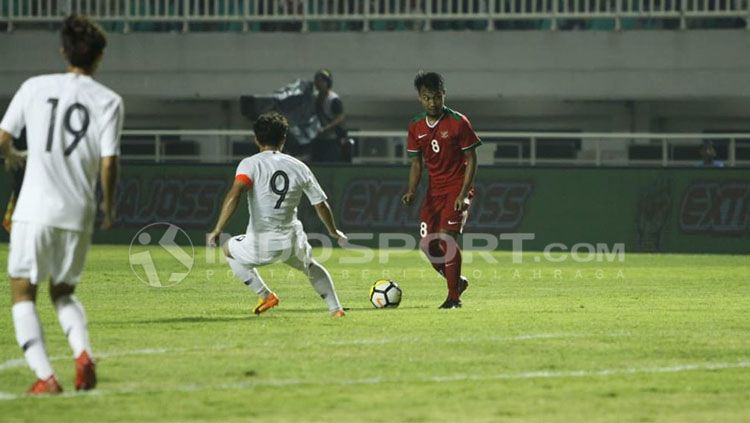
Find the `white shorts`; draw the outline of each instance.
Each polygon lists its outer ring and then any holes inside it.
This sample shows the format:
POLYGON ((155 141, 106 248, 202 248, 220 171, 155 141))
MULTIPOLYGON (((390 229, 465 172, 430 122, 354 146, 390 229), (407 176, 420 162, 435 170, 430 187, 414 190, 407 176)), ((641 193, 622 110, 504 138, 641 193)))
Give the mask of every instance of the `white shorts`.
POLYGON ((53 284, 64 283, 73 285, 79 282, 91 240, 91 233, 72 231, 33 223, 13 221, 11 230, 8 263, 8 272, 11 278, 27 278, 35 285, 50 278, 53 284))
POLYGON ((232 237, 228 242, 228 249, 232 257, 243 266, 250 267, 259 267, 278 262, 299 264, 307 268, 312 261, 312 249, 308 242, 307 237, 301 225, 292 230, 291 235, 280 241, 277 235, 270 237, 263 234, 245 234, 232 237))

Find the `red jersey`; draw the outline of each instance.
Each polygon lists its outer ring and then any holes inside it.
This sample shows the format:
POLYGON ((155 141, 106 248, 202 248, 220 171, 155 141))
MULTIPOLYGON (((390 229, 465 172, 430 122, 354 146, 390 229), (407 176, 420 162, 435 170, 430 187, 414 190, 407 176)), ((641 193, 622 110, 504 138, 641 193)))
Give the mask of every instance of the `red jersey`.
POLYGON ((443 116, 433 125, 428 124, 426 113, 417 114, 408 125, 408 133, 407 150, 409 157, 415 157, 421 154, 429 173, 429 192, 433 194, 442 194, 452 192, 458 192, 462 186, 466 167, 465 152, 481 145, 481 141, 475 133, 469 120, 463 115, 445 106, 443 116))

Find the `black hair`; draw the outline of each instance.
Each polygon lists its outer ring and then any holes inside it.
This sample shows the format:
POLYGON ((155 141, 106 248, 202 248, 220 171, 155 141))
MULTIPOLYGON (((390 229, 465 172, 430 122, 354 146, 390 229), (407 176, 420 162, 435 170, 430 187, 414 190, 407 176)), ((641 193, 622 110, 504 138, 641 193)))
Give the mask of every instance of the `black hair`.
POLYGON ((442 76, 438 73, 434 72, 429 72, 419 71, 415 77, 414 82, 414 88, 418 91, 423 87, 431 91, 443 93, 445 92, 444 80, 442 76))
POLYGON ((69 63, 73 66, 88 70, 91 70, 107 44, 106 35, 103 29, 98 25, 84 16, 74 14, 67 17, 63 22, 61 33, 62 46, 65 55, 69 63))
POLYGON ((331 89, 333 86, 333 81, 331 72, 327 69, 320 69, 315 73, 314 77, 315 79, 320 78, 327 82, 328 89, 331 89))
POLYGON ((286 118, 281 114, 274 112, 270 112, 262 114, 258 117, 253 126, 255 137, 259 144, 266 146, 270 146, 279 147, 285 139, 288 128, 288 123, 286 118))

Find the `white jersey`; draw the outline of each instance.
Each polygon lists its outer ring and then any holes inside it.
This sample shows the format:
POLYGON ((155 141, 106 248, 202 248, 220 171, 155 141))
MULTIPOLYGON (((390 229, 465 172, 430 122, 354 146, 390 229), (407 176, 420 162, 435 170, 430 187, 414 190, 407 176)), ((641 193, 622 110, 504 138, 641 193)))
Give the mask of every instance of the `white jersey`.
POLYGON ((242 160, 238 166, 235 178, 249 187, 248 196, 249 220, 246 233, 264 244, 261 248, 274 250, 287 248, 293 233, 302 226, 297 217, 297 208, 304 193, 313 206, 326 200, 326 196, 312 172, 305 164, 291 156, 275 151, 265 151, 242 160))
POLYGON ((14 97, 0 125, 0 129, 17 138, 26 127, 28 155, 24 180, 12 220, 33 223, 75 231, 92 231, 96 211, 95 190, 101 157, 119 156, 119 141, 124 112, 121 97, 89 76, 70 73, 45 75, 31 78, 24 82, 14 97))

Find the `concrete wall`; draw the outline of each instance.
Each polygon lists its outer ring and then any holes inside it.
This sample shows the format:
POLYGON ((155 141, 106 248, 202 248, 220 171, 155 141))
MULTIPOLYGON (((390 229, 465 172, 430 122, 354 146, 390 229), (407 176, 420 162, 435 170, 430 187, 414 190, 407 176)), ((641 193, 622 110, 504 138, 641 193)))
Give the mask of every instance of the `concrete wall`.
MULTIPOLYGON (((411 97, 411 78, 419 68, 439 69, 447 74, 449 94, 459 99, 533 98, 632 100, 659 99, 684 99, 750 96, 750 39, 745 31, 694 31, 571 32, 522 31, 518 32, 440 32, 348 33, 154 34, 148 33, 110 34, 110 45, 100 78, 126 96, 181 99, 231 99, 242 93, 267 91, 297 77, 310 75, 318 66, 334 69, 337 84, 352 97, 374 99, 402 99, 411 97)), ((0 76, 0 93, 7 95, 29 74, 59 70, 61 66, 56 33, 20 31, 0 36, 0 57, 4 58, 0 76)))
MULTIPOLYGON (((446 75, 449 104, 469 115, 479 130, 656 131, 750 130, 750 38, 745 30, 691 31, 557 32, 544 31, 347 33, 156 34, 150 33, 113 34, 98 78, 126 97, 128 128, 239 128, 249 126, 240 115, 237 100, 241 94, 266 93, 294 79, 310 77, 316 68, 327 67, 334 71, 335 88, 344 98, 350 128, 391 129, 404 127, 408 117, 419 110, 411 83, 417 69, 437 69, 446 75)), ((58 35, 50 32, 20 31, 0 34, 0 111, 23 80, 33 74, 61 71, 64 67, 58 48, 58 35)))

